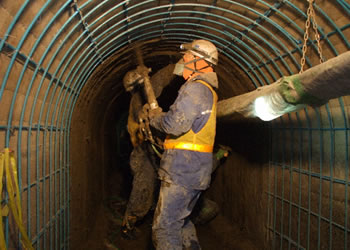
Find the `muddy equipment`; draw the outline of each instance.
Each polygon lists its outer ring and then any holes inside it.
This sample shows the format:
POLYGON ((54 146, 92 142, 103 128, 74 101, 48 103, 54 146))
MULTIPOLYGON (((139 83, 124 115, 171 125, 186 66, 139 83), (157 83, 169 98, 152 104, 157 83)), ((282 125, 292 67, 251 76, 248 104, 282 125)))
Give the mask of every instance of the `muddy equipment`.
POLYGON ((128 72, 127 72, 123 79, 123 84, 126 91, 129 92, 133 91, 137 86, 142 84, 144 81, 143 77, 139 74, 137 70, 132 70, 128 72))
POLYGON ((159 143, 155 140, 152 134, 149 123, 149 118, 142 115, 149 112, 149 110, 145 110, 145 107, 148 106, 150 110, 155 110, 160 109, 153 90, 149 75, 148 75, 151 70, 151 69, 146 67, 143 60, 142 53, 139 43, 134 48, 138 63, 138 67, 136 69, 137 74, 141 76, 143 80, 142 79, 144 90, 144 94, 146 98, 148 105, 145 106, 141 113, 139 117, 139 127, 140 131, 144 136, 145 140, 146 140, 150 141, 152 145, 156 145, 160 147, 161 147, 159 143))
POLYGON ((137 59, 138 63, 138 67, 136 69, 137 73, 142 76, 143 80, 144 89, 144 93, 151 110, 156 109, 159 107, 153 90, 149 75, 148 75, 151 70, 152 69, 145 67, 143 59, 141 49, 139 45, 135 45, 135 52, 137 59))

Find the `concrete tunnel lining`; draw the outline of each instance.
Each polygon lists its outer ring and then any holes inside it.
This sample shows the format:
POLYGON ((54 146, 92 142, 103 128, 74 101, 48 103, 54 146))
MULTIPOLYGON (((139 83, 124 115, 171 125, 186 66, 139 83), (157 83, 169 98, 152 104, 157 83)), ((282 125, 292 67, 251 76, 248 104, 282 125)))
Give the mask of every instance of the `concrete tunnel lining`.
MULTIPOLYGON (((149 41, 144 46, 146 65, 159 68, 178 59, 178 45, 201 37, 217 44, 221 60, 217 69, 220 79, 219 98, 224 99, 243 94, 274 82, 282 76, 299 72, 307 4, 303 0, 285 1, 208 1, 121 1, 116 4, 112 1, 5 1, 0 2, 0 11, 3 21, 0 25, 0 50, 2 83, 0 87, 0 146, 13 148, 17 154, 25 226, 36 248, 75 248, 91 235, 91 221, 95 221, 96 209, 104 197, 100 191, 105 184, 108 166, 113 163, 110 135, 122 105, 128 101, 121 84, 122 75, 136 65, 131 47, 136 41, 149 41)), ((272 248, 321 246, 331 249, 346 249, 349 244, 348 151, 348 97, 341 97, 319 108, 310 107, 268 123, 246 120, 221 125, 217 138, 237 149, 224 168, 219 170, 208 195, 216 197, 222 208, 222 212, 231 223, 237 223, 257 238, 261 244, 272 248), (239 131, 240 135, 224 136, 222 131, 239 131), (248 203, 249 197, 254 197, 254 205, 248 203), (257 226, 253 218, 262 218, 257 226), (241 192, 247 184, 251 189, 241 192), (246 144, 244 138, 249 138, 251 144, 246 144), (224 205, 224 200, 231 200, 229 205, 224 205), (256 152, 256 158, 248 152, 256 152), (264 143, 259 142, 260 135, 264 143), (236 147, 238 141, 242 147, 236 147), (236 198, 240 203, 234 204, 236 198)), ((331 1, 318 1, 314 4, 324 56, 327 60, 346 51, 350 48, 349 3, 343 0, 331 1)), ((14 225, 11 216, 5 218, 5 235, 8 246, 19 245, 18 236, 13 235, 14 225)), ((318 64, 317 44, 311 36, 306 62, 308 67, 318 64)))

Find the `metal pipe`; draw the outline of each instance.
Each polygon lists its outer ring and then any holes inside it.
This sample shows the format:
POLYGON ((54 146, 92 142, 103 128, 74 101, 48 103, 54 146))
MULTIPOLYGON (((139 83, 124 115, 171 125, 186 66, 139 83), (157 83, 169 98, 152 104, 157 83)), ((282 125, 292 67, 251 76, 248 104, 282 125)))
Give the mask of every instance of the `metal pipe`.
POLYGON ((350 50, 308 70, 298 75, 296 74, 286 78, 282 78, 270 85, 261 87, 251 92, 224 100, 218 102, 217 117, 222 119, 249 118, 262 117, 257 108, 259 98, 275 98, 279 98, 277 103, 272 100, 273 103, 267 103, 266 109, 271 108, 277 110, 276 117, 270 117, 274 119, 289 112, 298 110, 306 105, 314 105, 319 106, 331 99, 350 94, 350 87, 349 83, 350 73, 350 50), (277 107, 272 107, 274 105, 277 107))

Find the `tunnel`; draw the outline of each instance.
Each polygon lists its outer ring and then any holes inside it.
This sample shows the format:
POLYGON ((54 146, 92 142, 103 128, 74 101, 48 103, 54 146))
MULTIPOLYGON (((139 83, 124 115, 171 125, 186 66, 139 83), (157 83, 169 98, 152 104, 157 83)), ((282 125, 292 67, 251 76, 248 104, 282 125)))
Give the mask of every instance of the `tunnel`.
MULTIPOLYGON (((151 69, 150 77, 181 58, 180 45, 198 39, 210 40, 218 49, 220 59, 216 69, 219 80, 218 97, 220 101, 239 96, 272 84, 285 76, 290 76, 319 65, 350 50, 350 3, 346 0, 147 0, 143 1, 81 0, 0 0, 0 47, 1 68, 0 103, 0 152, 9 149, 16 163, 9 169, 0 168, 2 179, 0 245, 2 249, 29 249, 24 243, 26 238, 33 249, 152 249, 151 231, 152 213, 140 227, 141 238, 137 243, 120 238, 120 217, 131 190, 132 177, 129 167, 129 155, 132 149, 126 126, 131 95, 123 88, 123 76, 138 65, 135 54, 135 45, 141 48, 144 64, 151 69), (14 190, 8 184, 17 182, 18 190, 14 190)), ((215 143, 229 147, 231 153, 212 175, 210 187, 202 194, 218 204, 219 214, 211 221, 196 228, 202 249, 350 249, 349 130, 349 96, 342 95, 321 105, 309 105, 269 121, 239 116, 218 119, 215 143)), ((163 110, 167 110, 175 99, 184 79, 174 78, 157 99, 163 110)), ((164 73, 172 76, 172 70, 164 73)))

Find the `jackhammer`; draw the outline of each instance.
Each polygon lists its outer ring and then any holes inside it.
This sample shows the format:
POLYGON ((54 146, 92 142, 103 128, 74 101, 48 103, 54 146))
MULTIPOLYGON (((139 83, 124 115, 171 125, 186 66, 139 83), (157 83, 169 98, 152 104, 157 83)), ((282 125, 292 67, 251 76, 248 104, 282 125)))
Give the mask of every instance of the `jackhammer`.
POLYGON ((149 75, 149 71, 150 73, 152 69, 145 67, 140 46, 136 45, 134 49, 138 63, 136 71, 142 78, 144 94, 148 104, 144 106, 142 111, 141 111, 143 115, 139 115, 139 127, 140 131, 144 136, 145 140, 151 141, 152 146, 155 145, 162 148, 162 141, 158 138, 154 138, 151 131, 148 117, 145 117, 144 114, 148 114, 150 110, 160 109, 153 90, 149 75))

